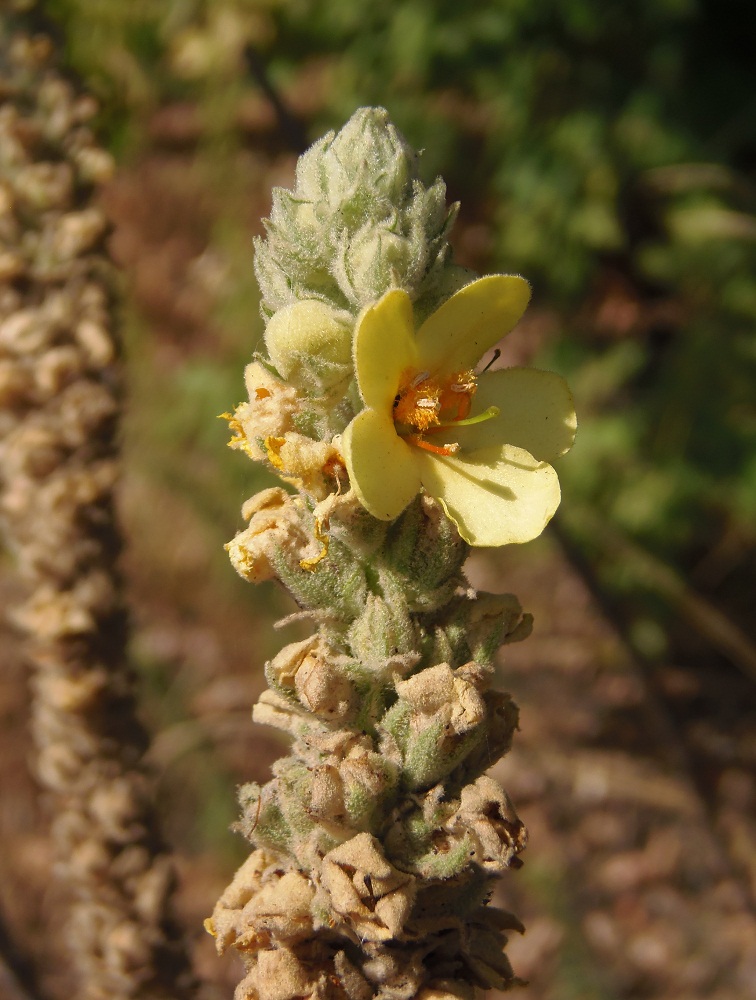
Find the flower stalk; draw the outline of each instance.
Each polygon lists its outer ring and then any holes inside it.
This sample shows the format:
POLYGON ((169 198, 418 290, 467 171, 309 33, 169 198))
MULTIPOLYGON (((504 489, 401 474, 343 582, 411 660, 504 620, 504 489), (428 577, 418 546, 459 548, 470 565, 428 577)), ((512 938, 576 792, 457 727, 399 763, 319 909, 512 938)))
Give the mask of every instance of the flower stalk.
POLYGON ((457 207, 447 208, 442 180, 426 188, 417 177, 417 158, 380 108, 359 110, 339 133, 325 136, 299 160, 294 191, 275 190, 267 237, 255 249, 266 327, 264 349, 245 370, 248 399, 229 415, 233 446, 272 469, 285 484, 252 497, 242 509, 248 524, 227 547, 235 569, 252 583, 274 578, 284 584, 315 629, 309 638, 289 644, 265 666, 269 687, 253 709, 254 721, 283 730, 292 740, 290 753, 275 764, 270 782, 242 786, 239 829, 254 848, 206 922, 221 952, 235 947, 247 966, 236 1000, 468 998, 480 990, 506 988, 518 982, 504 953, 507 932, 522 929, 516 917, 489 905, 495 880, 517 862, 527 836, 505 792, 485 771, 509 750, 517 723, 517 706, 494 686, 493 657, 501 645, 526 638, 532 624, 514 596, 475 592, 462 573, 469 546, 525 542, 540 533, 559 503, 558 479, 550 461, 568 450, 576 427, 571 397, 558 375, 521 369, 492 371, 484 359, 524 312, 531 290, 520 276, 496 275, 478 279, 452 263, 447 237, 457 207))

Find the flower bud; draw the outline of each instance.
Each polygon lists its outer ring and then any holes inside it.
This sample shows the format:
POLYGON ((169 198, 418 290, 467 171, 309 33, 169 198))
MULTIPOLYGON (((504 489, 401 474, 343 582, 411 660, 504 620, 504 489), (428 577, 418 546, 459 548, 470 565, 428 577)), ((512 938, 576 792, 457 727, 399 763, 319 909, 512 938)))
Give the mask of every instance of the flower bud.
MULTIPOLYGON (((330 132, 312 146, 297 162, 296 191, 303 199, 342 208, 366 197, 391 205, 403 201, 408 184, 416 169, 417 155, 390 121, 387 112, 381 108, 366 107, 357 110, 338 133, 330 132)), ((348 213, 344 223, 348 225, 354 220, 348 213)))
POLYGON ((263 294, 261 309, 267 317, 299 300, 316 299, 353 314, 392 287, 403 287, 415 298, 439 283, 450 254, 447 235, 457 210, 446 206, 444 184, 439 178, 428 188, 417 179, 417 156, 389 120, 384 108, 360 108, 338 133, 329 133, 306 152, 298 162, 294 192, 274 189, 271 216, 267 226, 267 237, 256 241, 255 270, 263 294))
POLYGON ((379 227, 368 222, 350 241, 334 270, 341 289, 350 301, 363 305, 379 299, 385 290, 398 283, 402 287, 413 287, 423 275, 426 262, 424 255, 408 238, 393 231, 392 222, 379 227))
POLYGON ((366 594, 364 609, 352 624, 348 634, 349 646, 354 656, 366 664, 377 669, 390 659, 411 652, 415 649, 417 637, 415 627, 401 602, 393 602, 373 594, 366 594))
POLYGON ((442 606, 451 598, 455 590, 462 582, 461 567, 468 550, 455 527, 445 515, 439 503, 428 495, 417 497, 391 527, 383 555, 385 565, 402 589, 405 601, 410 611, 430 611, 442 606))
POLYGON ((296 302, 279 310, 271 317, 265 331, 265 341, 271 361, 282 377, 307 389, 323 389, 335 385, 349 375, 352 369, 351 348, 351 326, 342 313, 315 299, 296 302))

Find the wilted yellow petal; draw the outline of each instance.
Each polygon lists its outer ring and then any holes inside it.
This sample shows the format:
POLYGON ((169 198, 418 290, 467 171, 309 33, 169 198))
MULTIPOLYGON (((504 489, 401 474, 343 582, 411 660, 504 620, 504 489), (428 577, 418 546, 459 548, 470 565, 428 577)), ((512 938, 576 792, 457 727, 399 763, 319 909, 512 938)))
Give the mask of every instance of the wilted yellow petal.
POLYGON ((467 370, 475 367, 483 355, 514 327, 524 313, 530 298, 530 285, 522 277, 513 275, 492 275, 477 280, 459 290, 425 321, 416 336, 418 354, 422 361, 422 366, 432 371, 454 372, 467 370))
POLYGON ((392 520, 400 514, 420 490, 420 476, 413 451, 408 444, 397 435, 390 411, 383 412, 373 409, 366 409, 357 415, 344 432, 341 443, 341 450, 346 463, 351 483, 361 503, 373 516, 382 520, 392 520))
POLYGON ((355 368, 362 397, 368 407, 373 407, 390 415, 401 374, 407 369, 417 367, 417 355, 414 340, 414 322, 411 300, 404 290, 395 289, 388 292, 379 300, 365 309, 358 320, 353 345, 355 368))
POLYGON ((471 413, 472 417, 495 405, 499 411, 498 417, 470 426, 457 426, 450 428, 444 439, 459 442, 463 453, 505 443, 523 449, 540 461, 549 461, 565 453, 572 445, 575 435, 576 419, 572 397, 566 382, 555 373, 533 369, 511 368, 487 373, 480 378, 471 413))
POLYGON ((465 455, 463 459, 433 455, 416 449, 414 455, 425 490, 441 502, 447 514, 456 524, 461 535, 470 544, 478 546, 495 546, 529 541, 539 535, 558 507, 560 496, 559 482, 555 471, 550 465, 536 460, 527 452, 519 448, 504 446, 499 448, 488 448, 465 455))

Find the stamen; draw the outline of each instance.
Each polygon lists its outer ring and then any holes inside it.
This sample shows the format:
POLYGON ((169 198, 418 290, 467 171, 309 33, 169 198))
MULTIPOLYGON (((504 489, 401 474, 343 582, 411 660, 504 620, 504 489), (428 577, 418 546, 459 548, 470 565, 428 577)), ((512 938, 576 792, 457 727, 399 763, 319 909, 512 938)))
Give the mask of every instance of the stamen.
POLYGON ((421 437, 414 435, 407 435, 403 437, 407 443, 434 454, 445 456, 454 456, 460 449, 459 443, 453 443, 442 446, 433 445, 421 437))

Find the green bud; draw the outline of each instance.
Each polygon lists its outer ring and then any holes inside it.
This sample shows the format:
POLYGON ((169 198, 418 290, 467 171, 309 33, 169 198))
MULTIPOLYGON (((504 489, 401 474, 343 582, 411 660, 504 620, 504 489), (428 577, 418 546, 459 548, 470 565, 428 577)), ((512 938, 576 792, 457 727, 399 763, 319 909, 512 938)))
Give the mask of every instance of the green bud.
POLYGON ((312 569, 304 569, 296 555, 282 547, 275 550, 270 558, 278 576, 294 596, 300 606, 313 610, 326 609, 336 623, 337 631, 341 622, 353 621, 362 611, 368 598, 367 583, 361 566, 352 553, 337 541, 332 539, 330 543, 329 554, 312 569))
POLYGON ((345 226, 351 227, 361 219, 366 206, 380 205, 384 211, 405 200, 407 187, 416 172, 417 155, 390 121, 385 109, 365 107, 357 110, 338 133, 330 132, 308 149, 298 160, 296 175, 296 193, 304 200, 328 205, 343 210, 345 226))
POLYGON ((380 673, 354 660, 344 668, 353 682, 357 697, 358 710, 353 721, 354 728, 373 734, 377 722, 385 712, 388 704, 394 697, 393 685, 383 680, 380 673))
POLYGON ((417 630, 402 601, 393 601, 381 596, 371 594, 367 596, 364 609, 351 626, 348 633, 348 641, 352 654, 367 665, 378 669, 387 661, 411 652, 416 648, 417 638, 417 630))
POLYGON ((351 349, 352 328, 348 317, 320 301, 311 299, 294 303, 279 310, 271 318, 265 331, 265 341, 271 361, 283 378, 310 391, 328 388, 345 379, 352 372, 351 349))
POLYGON ((497 650, 501 645, 525 639, 532 629, 532 616, 523 613, 518 599, 514 595, 479 593, 473 598, 466 596, 457 598, 447 606, 443 619, 437 623, 436 648, 448 647, 451 651, 451 662, 458 665, 472 659, 485 666, 490 666, 497 650))
POLYGON ((405 287, 413 287, 422 277, 426 263, 422 251, 408 238, 394 231, 394 223, 390 219, 388 224, 378 227, 369 223, 362 227, 345 248, 344 256, 335 269, 335 273, 339 286, 350 301, 365 303, 376 300, 389 288, 396 284, 405 287))
POLYGON ((382 555, 383 562, 402 591, 409 610, 416 612, 428 612, 445 605, 463 582, 460 569, 469 549, 437 502, 427 496, 419 496, 391 526, 382 555))
POLYGON ((328 133, 298 160, 294 191, 275 189, 266 238, 256 241, 255 269, 262 292, 262 311, 267 317, 299 300, 316 299, 356 316, 360 309, 392 287, 405 288, 414 299, 443 285, 442 275, 449 265, 448 233, 456 214, 456 206, 448 209, 445 200, 445 186, 439 178, 428 188, 418 180, 417 156, 380 108, 360 108, 338 133, 328 133))
POLYGON ((414 304, 415 320, 418 327, 436 310, 448 299, 458 291, 479 277, 475 271, 453 264, 449 264, 442 269, 436 269, 433 273, 433 279, 426 282, 423 289, 423 294, 414 304))
POLYGON ((406 745, 404 763, 404 777, 408 788, 415 789, 427 788, 447 777, 485 737, 485 731, 483 727, 469 731, 462 736, 450 737, 444 724, 439 722, 429 725, 427 729, 406 745))
POLYGON ((434 841, 429 843, 425 851, 402 858, 402 868, 425 879, 449 879, 459 874, 470 865, 471 842, 467 836, 448 846, 437 832, 434 841))
POLYGON ((291 849, 292 833, 276 801, 269 795, 264 795, 264 789, 256 783, 248 783, 241 786, 239 793, 239 802, 243 813, 237 824, 239 831, 250 841, 256 845, 264 846, 285 852, 291 849))

